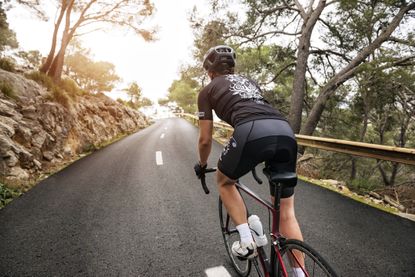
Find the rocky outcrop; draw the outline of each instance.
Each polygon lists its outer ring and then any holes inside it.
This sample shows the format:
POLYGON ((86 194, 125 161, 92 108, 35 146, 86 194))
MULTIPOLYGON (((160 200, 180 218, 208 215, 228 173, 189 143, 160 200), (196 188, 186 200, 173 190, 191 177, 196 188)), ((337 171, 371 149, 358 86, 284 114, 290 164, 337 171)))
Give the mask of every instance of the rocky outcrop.
POLYGON ((102 94, 78 96, 66 107, 52 100, 50 93, 35 82, 27 79, 20 75, 0 70, 0 82, 6 82, 13 87, 13 97, 6 96, 3 92, 0 92, 0 181, 9 185, 18 187, 26 184, 53 166, 59 165, 71 160, 81 153, 91 150, 123 134, 130 133, 146 126, 147 122, 145 118, 140 112, 130 109, 102 94))

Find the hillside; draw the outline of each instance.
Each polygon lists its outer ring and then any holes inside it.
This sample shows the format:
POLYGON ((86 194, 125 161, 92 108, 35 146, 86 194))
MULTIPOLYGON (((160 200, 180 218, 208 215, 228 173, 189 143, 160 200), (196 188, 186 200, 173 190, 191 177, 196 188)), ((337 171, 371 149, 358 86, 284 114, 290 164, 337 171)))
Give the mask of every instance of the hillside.
POLYGON ((89 94, 78 95, 65 98, 67 101, 59 101, 56 95, 34 81, 26 78, 22 75, 0 70, 0 182, 14 189, 24 189, 31 186, 41 175, 61 167, 68 162, 78 157, 80 153, 88 152, 125 134, 132 133, 148 125, 147 121, 143 114, 127 107, 102 94, 93 95, 89 94))

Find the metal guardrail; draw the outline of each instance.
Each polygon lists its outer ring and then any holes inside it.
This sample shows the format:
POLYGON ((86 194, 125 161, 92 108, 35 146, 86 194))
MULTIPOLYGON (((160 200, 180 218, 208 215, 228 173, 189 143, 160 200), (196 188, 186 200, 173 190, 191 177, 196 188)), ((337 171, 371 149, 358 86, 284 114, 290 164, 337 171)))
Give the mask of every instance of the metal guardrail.
MULTIPOLYGON (((330 151, 358 156, 367 158, 371 158, 401 163, 411 165, 415 165, 415 149, 389 146, 342 140, 301 135, 296 135, 297 141, 300 146, 311 147, 320 149, 330 151)), ((227 134, 227 137, 230 137, 234 129, 228 124, 219 122, 214 122, 214 127, 216 128, 225 130, 227 134)), ((189 114, 179 114, 179 116, 190 120, 193 124, 198 125, 198 119, 196 116, 189 114)))

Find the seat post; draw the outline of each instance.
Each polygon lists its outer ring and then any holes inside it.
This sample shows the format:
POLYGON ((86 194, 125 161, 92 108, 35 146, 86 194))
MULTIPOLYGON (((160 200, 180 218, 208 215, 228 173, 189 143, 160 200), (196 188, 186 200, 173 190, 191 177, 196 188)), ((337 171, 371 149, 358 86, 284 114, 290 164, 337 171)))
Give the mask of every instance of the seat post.
POLYGON ((281 183, 275 183, 274 198, 274 209, 275 209, 274 213, 274 217, 272 229, 272 233, 275 234, 278 232, 279 232, 280 218, 280 202, 282 190, 282 186, 281 183))

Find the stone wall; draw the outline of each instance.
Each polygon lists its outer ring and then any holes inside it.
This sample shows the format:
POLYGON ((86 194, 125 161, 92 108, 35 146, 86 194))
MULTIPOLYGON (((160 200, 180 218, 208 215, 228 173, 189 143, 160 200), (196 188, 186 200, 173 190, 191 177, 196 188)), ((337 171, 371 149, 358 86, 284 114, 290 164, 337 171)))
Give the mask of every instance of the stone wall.
POLYGON ((121 104, 102 94, 78 96, 72 100, 70 106, 66 107, 52 100, 49 92, 35 82, 27 79, 20 75, 0 70, 0 82, 6 82, 12 85, 14 94, 11 98, 0 91, 0 181, 14 187, 24 186, 52 167, 58 166, 97 146, 114 139, 121 135, 133 132, 148 125, 147 121, 142 113, 128 108, 121 104))

